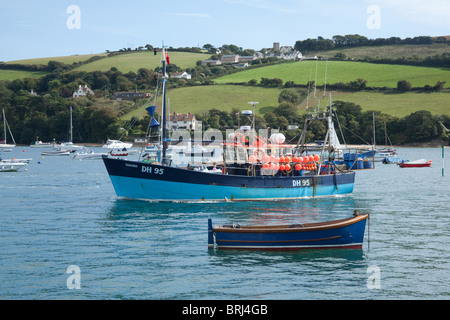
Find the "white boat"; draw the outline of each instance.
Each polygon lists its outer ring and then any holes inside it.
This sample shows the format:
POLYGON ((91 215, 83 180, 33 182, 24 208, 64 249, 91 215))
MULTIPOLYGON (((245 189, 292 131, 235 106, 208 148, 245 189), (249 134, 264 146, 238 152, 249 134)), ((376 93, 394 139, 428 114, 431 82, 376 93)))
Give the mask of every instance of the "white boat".
POLYGON ((76 145, 69 141, 70 142, 63 142, 58 145, 59 148, 66 150, 74 151, 83 149, 85 148, 84 146, 76 145))
POLYGON ((2 160, 0 157, 0 172, 11 172, 20 170, 22 168, 28 164, 24 162, 18 162, 10 159, 2 160))
POLYGON ((70 155, 71 151, 72 150, 63 150, 58 148, 58 149, 50 151, 45 151, 41 152, 41 155, 54 156, 63 156, 70 155))
POLYGON ((0 140, 0 150, 4 152, 8 151, 12 151, 12 147, 13 149, 16 145, 15 141, 6 119, 4 108, 2 111, 3 118, 4 136, 4 140, 0 140), (7 143, 7 127, 10 134, 13 143, 7 143))
POLYGON ((106 143, 106 144, 103 145, 102 148, 107 149, 115 149, 117 150, 125 148, 127 149, 132 147, 133 145, 133 143, 121 142, 123 141, 118 140, 114 140, 108 139, 106 143))
POLYGON ((21 159, 17 159, 16 158, 12 159, 4 159, 0 161, 3 163, 23 163, 27 164, 32 161, 32 158, 21 159))
POLYGON ((108 155, 108 153, 97 153, 92 150, 88 151, 78 152, 72 155, 71 156, 72 159, 86 160, 91 159, 101 159, 103 155, 108 155))

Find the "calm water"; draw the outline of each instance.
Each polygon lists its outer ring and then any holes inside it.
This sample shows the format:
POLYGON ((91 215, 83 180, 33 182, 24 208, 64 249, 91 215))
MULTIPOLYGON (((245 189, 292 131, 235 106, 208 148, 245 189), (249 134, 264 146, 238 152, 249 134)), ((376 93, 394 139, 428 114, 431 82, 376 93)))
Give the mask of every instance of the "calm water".
POLYGON ((446 149, 446 176, 441 176, 441 148, 421 149, 399 148, 401 158, 412 160, 423 158, 434 160, 431 168, 405 168, 377 163, 376 169, 357 172, 354 193, 347 196, 286 202, 206 203, 195 204, 159 203, 117 199, 101 160, 74 160, 67 157, 40 157, 41 150, 17 147, 10 153, 2 153, 3 158, 34 158, 25 171, 0 174, 0 299, 234 299, 450 299, 450 149, 446 149), (370 213, 371 217, 362 250, 303 251, 295 253, 207 250, 207 219, 212 218, 214 224, 225 223, 256 224, 303 223, 349 217, 354 209, 370 213), (67 280, 73 274, 65 273, 71 264, 80 267, 81 289, 68 289, 67 280), (369 271, 373 266, 378 267, 379 273, 374 274, 369 271), (367 281, 375 275, 380 282, 367 281))

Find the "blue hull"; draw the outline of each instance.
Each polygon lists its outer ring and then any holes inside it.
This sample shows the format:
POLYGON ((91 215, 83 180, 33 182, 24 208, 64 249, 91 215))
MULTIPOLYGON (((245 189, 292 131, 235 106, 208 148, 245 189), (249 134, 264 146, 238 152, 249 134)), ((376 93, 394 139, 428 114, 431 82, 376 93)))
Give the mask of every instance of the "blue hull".
POLYGON ((211 245, 212 235, 214 235, 217 247, 225 249, 243 249, 290 250, 313 249, 338 248, 352 248, 361 249, 363 242, 364 234, 367 215, 362 215, 352 218, 313 224, 282 226, 271 226, 267 227, 261 226, 252 227, 228 226, 218 226, 213 228, 210 220, 209 227, 210 235, 209 244, 211 245))
POLYGON ((119 159, 113 159, 104 157, 104 162, 117 195, 121 197, 160 201, 214 201, 233 200, 237 201, 252 200, 295 199, 311 197, 329 196, 347 194, 353 192, 355 173, 351 172, 345 174, 313 176, 249 176, 216 174, 163 166, 119 159))

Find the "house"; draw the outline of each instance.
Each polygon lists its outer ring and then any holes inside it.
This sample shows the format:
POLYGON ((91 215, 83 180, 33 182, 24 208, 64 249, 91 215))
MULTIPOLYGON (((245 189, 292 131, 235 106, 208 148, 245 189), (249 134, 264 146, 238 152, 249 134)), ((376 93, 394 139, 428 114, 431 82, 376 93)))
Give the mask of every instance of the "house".
POLYGON ((115 92, 113 98, 113 100, 119 100, 117 101, 126 100, 132 100, 136 98, 137 99, 148 98, 151 96, 150 93, 141 93, 137 91, 133 91, 131 92, 115 92))
POLYGON ((86 86, 88 85, 83 86, 79 85, 78 91, 77 89, 73 94, 73 98, 76 98, 89 95, 94 95, 94 93, 91 89, 86 86))
POLYGON ((172 73, 171 76, 173 78, 187 79, 191 79, 191 74, 189 74, 186 72, 174 72, 176 73, 172 73))
POLYGON ((169 123, 168 125, 170 129, 181 129, 196 130, 197 127, 199 123, 196 119, 194 114, 189 113, 185 114, 178 114, 174 112, 173 114, 169 116, 169 123))
POLYGON ((235 63, 239 62, 239 55, 223 55, 221 58, 221 62, 224 63, 235 63))
POLYGON ((245 62, 249 62, 253 61, 257 59, 256 56, 240 56, 238 60, 240 63, 245 62))

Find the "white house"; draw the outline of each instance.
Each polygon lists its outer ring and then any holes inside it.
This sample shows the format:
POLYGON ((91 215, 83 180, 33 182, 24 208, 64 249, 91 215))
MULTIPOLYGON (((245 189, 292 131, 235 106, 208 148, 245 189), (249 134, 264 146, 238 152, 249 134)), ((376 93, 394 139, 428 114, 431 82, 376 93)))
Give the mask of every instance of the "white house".
POLYGON ((169 127, 172 129, 181 129, 196 130, 198 123, 196 119, 194 114, 189 113, 185 114, 178 114, 174 112, 173 114, 169 116, 169 127))
POLYGON ((88 85, 83 86, 79 85, 78 91, 77 89, 73 94, 73 98, 77 98, 83 96, 87 96, 88 94, 90 95, 94 95, 94 93, 91 89, 86 86, 88 85))

